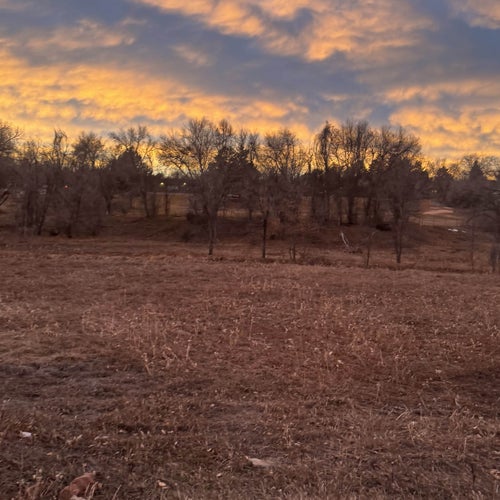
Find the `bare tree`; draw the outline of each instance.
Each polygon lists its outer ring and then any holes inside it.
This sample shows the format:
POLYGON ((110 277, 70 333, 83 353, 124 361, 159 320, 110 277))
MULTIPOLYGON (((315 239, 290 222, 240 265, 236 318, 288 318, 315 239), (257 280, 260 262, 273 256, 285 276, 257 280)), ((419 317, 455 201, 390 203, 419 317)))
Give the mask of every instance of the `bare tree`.
POLYGON ((288 129, 282 129, 275 133, 270 133, 265 136, 259 162, 263 176, 263 187, 261 205, 261 210, 263 217, 263 257, 265 257, 265 247, 268 221, 271 214, 275 211, 283 231, 289 230, 291 239, 290 250, 290 257, 295 261, 297 229, 300 219, 300 208, 302 196, 301 174, 307 162, 307 155, 295 134, 288 129))
POLYGON ((500 159, 499 157, 496 165, 489 173, 491 179, 488 184, 487 190, 487 195, 485 199, 484 207, 487 213, 489 213, 493 223, 494 232, 497 243, 500 243, 500 159))
POLYGON ((196 179, 202 174, 207 171, 216 154, 216 128, 214 124, 206 118, 200 119, 190 119, 187 124, 178 132, 173 132, 168 135, 161 138, 160 147, 160 158, 167 167, 173 166, 182 174, 191 179, 196 179))
POLYGON ((13 156, 20 138, 22 134, 20 130, 12 126, 6 122, 0 121, 0 205, 6 202, 10 193, 10 185, 13 181, 14 177, 13 156))
POLYGON ((475 176, 469 176, 477 197, 473 209, 482 220, 482 227, 492 233, 493 242, 491 247, 490 256, 490 263, 494 272, 497 268, 498 262, 500 262, 500 158, 491 157, 487 157, 479 164, 480 172, 476 172, 475 176))
POLYGON ((42 188, 40 202, 38 210, 37 223, 35 231, 37 235, 41 235, 47 216, 49 209, 59 201, 64 185, 64 168, 68 167, 70 154, 67 135, 60 129, 54 130, 54 137, 50 148, 42 151, 42 161, 44 166, 45 174, 44 178, 45 184, 42 188))
MULTIPOLYGON (((383 127, 377 131, 370 131, 361 125, 357 133, 351 135, 354 139, 348 151, 356 161, 362 161, 367 167, 364 172, 363 179, 363 186, 365 205, 365 221, 378 226, 386 223, 385 216, 386 211, 390 214, 396 259, 400 264, 402 254, 404 238, 410 217, 418 210, 418 202, 427 187, 428 176, 424 171, 419 160, 421 148, 418 139, 401 127, 396 129, 388 127, 383 127)), ((374 233, 370 232, 366 238, 370 249, 374 233)))
POLYGON ((261 255, 262 259, 265 259, 267 254, 267 247, 269 223, 271 216, 276 210, 276 208, 280 194, 280 181, 278 173, 266 163, 261 163, 260 167, 258 207, 261 214, 262 222, 262 234, 261 255))
POLYGON ((248 220, 252 221, 254 211, 258 210, 259 202, 259 186, 260 174, 256 166, 257 162, 259 143, 259 135, 243 129, 237 134, 236 143, 236 149, 238 160, 234 177, 234 182, 231 189, 238 195, 241 206, 247 210, 248 216, 248 220))
POLYGON ((153 173, 153 169, 155 154, 157 150, 157 142, 150 133, 146 126, 139 125, 125 130, 110 134, 110 137, 114 143, 116 155, 129 163, 132 175, 142 202, 145 215, 149 218, 155 216, 157 212, 156 194, 155 191, 161 179, 153 173))
POLYGON ((500 158, 489 156, 484 158, 477 155, 467 155, 460 160, 461 170, 461 178, 454 180, 450 192, 450 201, 452 205, 462 208, 468 213, 467 222, 470 238, 470 256, 471 268, 474 269, 477 230, 482 229, 492 233, 493 242, 490 257, 490 262, 493 266, 496 249, 500 240, 500 158))
POLYGON ((349 120, 336 127, 328 122, 315 137, 314 148, 314 156, 315 164, 321 175, 323 183, 323 209, 325 222, 330 219, 330 199, 333 194, 337 208, 337 218, 339 225, 343 223, 343 199, 347 204, 347 222, 351 224, 356 222, 357 215, 356 206, 356 200, 362 193, 362 182, 365 176, 367 166, 371 161, 374 149, 375 134, 366 121, 356 122, 349 120))
POLYGON ((337 147, 336 140, 336 130, 334 126, 327 121, 321 130, 315 137, 314 142, 313 154, 317 171, 313 172, 310 180, 314 183, 311 203, 313 204, 313 211, 316 212, 315 195, 315 187, 319 188, 321 201, 320 215, 324 222, 328 223, 331 217, 330 208, 330 203, 332 195, 336 196, 338 203, 341 197, 340 193, 341 183, 340 169, 336 168, 336 151, 337 147))
POLYGON ((375 224, 384 223, 384 215, 382 212, 382 206, 385 195, 385 184, 390 175, 392 168, 401 161, 407 161, 413 163, 420 159, 421 147, 418 138, 407 132, 404 128, 400 127, 396 129, 389 127, 383 127, 375 133, 373 145, 374 148, 366 176, 365 199, 365 218, 375 224))
POLYGON ((217 224, 219 212, 234 182, 234 175, 240 159, 238 155, 238 137, 228 120, 223 120, 216 125, 205 117, 201 119, 192 119, 178 132, 174 132, 162 138, 160 145, 160 159, 166 167, 174 167, 189 180, 194 189, 195 201, 201 205, 201 211, 206 218, 208 231, 208 254, 213 255, 214 248, 217 237, 217 224))
POLYGON ((374 149, 375 134, 366 121, 355 122, 348 120, 339 127, 337 131, 337 141, 336 158, 338 167, 343 174, 342 185, 342 191, 347 203, 347 224, 355 224, 357 217, 356 204, 356 200, 362 193, 362 188, 361 184, 367 170, 367 164, 371 162, 374 149))
POLYGON ((81 133, 77 140, 71 145, 69 163, 63 171, 64 186, 59 192, 60 209, 58 215, 58 225, 61 226, 67 236, 71 238, 76 230, 84 228, 94 236, 100 227, 103 214, 103 199, 99 192, 98 173, 97 169, 103 159, 104 153, 104 144, 101 138, 91 132, 89 133, 81 133))
POLYGON ((47 169, 43 162, 40 145, 33 141, 29 141, 20 148, 17 171, 21 197, 18 209, 18 221, 24 233, 34 230, 40 235, 48 206, 45 199, 47 195, 47 169))
POLYGON ((72 146, 72 157, 74 169, 92 169, 100 168, 105 158, 105 146, 102 138, 93 132, 81 132, 77 140, 72 146))
POLYGON ((20 129, 14 127, 6 122, 0 121, 0 157, 11 156, 15 152, 17 144, 22 135, 22 133, 20 129))
POLYGON ((391 221, 396 259, 397 263, 401 264, 401 259, 403 247, 403 241, 410 217, 418 212, 418 202, 425 190, 428 179, 427 175, 423 170, 419 162, 412 162, 407 159, 400 159, 391 163, 391 167, 386 176, 383 191, 388 203, 388 207, 391 214, 391 221))
POLYGON ((61 130, 55 130, 53 140, 50 146, 44 147, 33 141, 26 142, 20 149, 18 157, 18 180, 21 196, 18 212, 18 221, 24 232, 31 231, 37 235, 41 235, 51 209, 55 211, 57 217, 61 216, 66 209, 63 199, 65 187, 65 169, 69 168, 71 155, 66 134, 61 130))

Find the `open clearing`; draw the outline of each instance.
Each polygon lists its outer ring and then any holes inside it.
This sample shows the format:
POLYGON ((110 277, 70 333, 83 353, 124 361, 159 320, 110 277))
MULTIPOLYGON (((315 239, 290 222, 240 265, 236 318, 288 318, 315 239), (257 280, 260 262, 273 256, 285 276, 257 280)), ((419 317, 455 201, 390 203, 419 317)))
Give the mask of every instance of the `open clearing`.
POLYGON ((356 265, 310 266, 227 258, 207 260, 201 247, 188 252, 178 245, 155 241, 128 241, 118 238, 67 240, 57 238, 7 242, 0 249, 3 282, 0 292, 0 498, 21 498, 26 487, 40 482, 40 498, 54 498, 70 480, 88 470, 97 470, 99 484, 94 499, 226 498, 492 498, 500 496, 499 400, 500 396, 500 284, 499 275, 427 269, 364 269, 356 265), (268 461, 266 468, 247 457, 268 461))

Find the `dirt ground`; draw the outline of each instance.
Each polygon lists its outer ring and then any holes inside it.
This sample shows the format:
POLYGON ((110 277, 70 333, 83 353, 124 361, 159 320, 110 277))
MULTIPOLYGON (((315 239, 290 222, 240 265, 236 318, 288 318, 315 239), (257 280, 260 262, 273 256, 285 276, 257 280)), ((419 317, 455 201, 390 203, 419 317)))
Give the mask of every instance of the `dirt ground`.
POLYGON ((97 499, 430 498, 500 498, 500 306, 500 275, 469 271, 465 265, 450 266, 457 253, 412 251, 413 269, 362 268, 360 256, 330 255, 328 261, 307 265, 288 264, 277 258, 261 263, 256 247, 223 247, 214 260, 205 258, 205 246, 108 236, 96 239, 2 238, 0 248, 1 281, 0 296, 0 498, 28 498, 26 488, 39 484, 32 498, 54 498, 74 478, 87 471, 97 471, 98 487, 87 496, 97 499), (435 255, 435 264, 424 256, 435 255))

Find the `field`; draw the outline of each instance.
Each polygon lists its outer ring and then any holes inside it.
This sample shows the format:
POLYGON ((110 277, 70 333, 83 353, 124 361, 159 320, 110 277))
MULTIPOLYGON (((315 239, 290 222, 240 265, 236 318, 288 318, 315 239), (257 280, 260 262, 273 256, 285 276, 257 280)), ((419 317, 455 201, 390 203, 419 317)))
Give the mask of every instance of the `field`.
POLYGON ((373 267, 363 269, 361 256, 344 254, 338 245, 322 252, 319 247, 304 247, 300 265, 286 261, 286 247, 274 244, 267 262, 260 261, 258 244, 228 242, 217 248, 215 259, 207 259, 202 243, 163 241, 160 236, 130 239, 123 228, 96 239, 26 238, 7 234, 1 241, 2 285, 0 289, 0 498, 56 498, 60 490, 81 473, 96 470, 98 485, 89 495, 96 499, 431 498, 499 498, 500 492, 499 400, 500 396, 500 275, 488 273, 485 257, 473 273, 469 267, 467 241, 459 234, 429 231, 418 236, 425 244, 408 249, 404 268, 390 268, 389 249, 382 241, 373 256, 373 267), (452 237, 453 249, 426 244, 452 237))

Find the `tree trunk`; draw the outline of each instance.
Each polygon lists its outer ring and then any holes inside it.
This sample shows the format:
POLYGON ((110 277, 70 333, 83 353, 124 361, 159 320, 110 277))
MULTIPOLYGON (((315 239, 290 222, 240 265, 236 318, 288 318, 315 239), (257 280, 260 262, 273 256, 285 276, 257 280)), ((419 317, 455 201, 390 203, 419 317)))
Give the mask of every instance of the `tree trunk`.
POLYGON ((370 215, 372 204, 372 196, 368 195, 365 200, 363 205, 364 209, 364 224, 369 224, 370 220, 370 215))
POLYGON ((42 203, 40 212, 36 227, 36 235, 39 236, 42 234, 42 230, 45 222, 46 216, 49 206, 50 202, 48 198, 47 199, 48 194, 49 193, 47 193, 42 203))
POLYGON ((151 212, 149 206, 148 199, 148 195, 147 191, 143 190, 141 190, 141 197, 143 204, 144 211, 146 218, 150 218, 152 217, 151 212))
POLYGON ((365 264, 365 268, 369 268, 370 262, 371 254, 373 239, 376 233, 376 231, 372 231, 368 236, 366 250, 365 264))
POLYGON ((403 223, 401 219, 394 221, 394 241, 395 247, 396 259, 398 266, 401 262, 402 251, 403 243, 403 223))
POLYGON ((474 270, 475 266, 475 249, 476 231, 475 222, 473 218, 472 223, 471 230, 470 251, 470 258, 471 270, 474 270))
POLYGON ((328 190, 325 190, 324 197, 324 220, 325 224, 329 223, 331 218, 330 201, 330 194, 328 190))
POLYGON ((338 225, 341 226, 343 222, 343 213, 342 215, 343 208, 342 197, 340 196, 336 199, 337 211, 338 225))
POLYGON ((164 208, 165 214, 167 217, 170 213, 170 199, 167 191, 165 191, 164 196, 164 208))
POLYGON ((268 222, 268 213, 266 213, 263 218, 262 231, 263 229, 262 236, 262 259, 265 259, 266 257, 267 236, 268 222))
POLYGON ((80 193, 77 197, 73 210, 70 209, 69 218, 68 223, 66 229, 66 234, 68 238, 73 238, 74 228, 77 224, 80 217, 82 194, 80 193))
POLYGON ((348 224, 354 224, 355 222, 355 198, 350 196, 347 201, 348 206, 348 210, 347 219, 348 224))
POLYGON ((208 250, 208 255, 211 256, 213 255, 216 237, 216 231, 217 217, 212 215, 208 215, 208 231, 209 235, 208 250))
POLYGON ((112 211, 112 198, 110 197, 105 197, 106 209, 106 211, 107 215, 111 215, 112 211))

